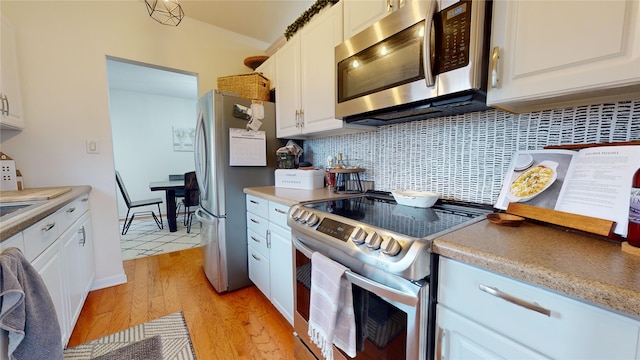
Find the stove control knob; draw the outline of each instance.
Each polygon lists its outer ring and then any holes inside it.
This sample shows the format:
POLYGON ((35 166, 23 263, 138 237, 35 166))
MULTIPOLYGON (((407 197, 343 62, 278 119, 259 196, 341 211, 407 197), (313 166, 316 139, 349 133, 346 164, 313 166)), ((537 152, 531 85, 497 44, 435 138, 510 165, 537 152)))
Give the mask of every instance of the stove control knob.
POLYGON ((360 245, 364 243, 367 236, 367 234, 362 228, 358 227, 352 232, 351 237, 352 242, 358 245, 360 245))
POLYGON ((304 210, 300 210, 300 214, 299 212, 298 217, 297 221, 302 224, 306 223, 306 218, 311 214, 304 210))
POLYGON ((376 232, 372 232, 366 237, 365 242, 366 246, 374 250, 375 250, 379 249, 382 242, 382 239, 380 235, 379 236, 376 232))
POLYGON ((293 213, 292 211, 291 217, 296 221, 298 221, 299 220, 301 215, 303 211, 304 210, 298 209, 296 209, 293 213))
POLYGON ((306 218, 306 225, 309 226, 313 226, 317 224, 319 220, 319 218, 316 214, 312 213, 310 213, 306 218))
POLYGON ((381 249, 383 253, 389 256, 394 256, 398 254, 401 250, 401 247, 399 242, 391 237, 388 237, 390 238, 384 240, 381 245, 381 249))

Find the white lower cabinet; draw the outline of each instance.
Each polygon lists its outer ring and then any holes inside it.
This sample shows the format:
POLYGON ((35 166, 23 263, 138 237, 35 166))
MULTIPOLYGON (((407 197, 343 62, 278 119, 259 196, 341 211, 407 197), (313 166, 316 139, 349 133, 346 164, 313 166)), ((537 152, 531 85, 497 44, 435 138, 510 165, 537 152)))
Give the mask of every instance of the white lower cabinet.
POLYGON ((37 257, 32 263, 33 266, 43 279, 54 305, 59 323, 62 337, 61 344, 66 344, 70 336, 70 331, 68 322, 67 300, 67 295, 63 262, 62 250, 58 242, 55 242, 37 257))
POLYGON ((66 231, 62 238, 62 246, 64 258, 64 273, 67 277, 68 295, 68 316, 67 320, 71 330, 76 322, 82 309, 84 303, 95 278, 95 270, 93 258, 93 245, 91 237, 92 230, 89 212, 86 212, 77 222, 66 231))
POLYGON ((638 341, 640 333, 640 323, 636 320, 553 292, 530 284, 446 258, 441 258, 438 279, 438 300, 436 320, 436 336, 435 357, 443 359, 458 359, 475 358, 494 359, 498 358, 509 359, 549 358, 562 359, 638 359, 638 341))
POLYGON ((438 305, 437 310, 438 327, 436 331, 436 359, 483 359, 487 360, 500 359, 548 359, 545 356, 489 329, 445 307, 438 305))
POLYGON ((290 228, 287 225, 286 229, 271 222, 270 225, 270 250, 271 254, 270 265, 271 300, 273 304, 291 324, 293 322, 293 251, 290 232, 290 228))
POLYGON ((293 251, 289 228, 286 222, 289 206, 250 195, 246 195, 247 209, 247 230, 249 277, 274 306, 289 322, 293 325, 293 251))
POLYGON ((24 241, 25 255, 42 278, 53 301, 62 333, 61 345, 67 344, 78 317, 95 277, 92 231, 88 199, 89 195, 85 194, 51 215, 26 229, 20 235, 24 241))

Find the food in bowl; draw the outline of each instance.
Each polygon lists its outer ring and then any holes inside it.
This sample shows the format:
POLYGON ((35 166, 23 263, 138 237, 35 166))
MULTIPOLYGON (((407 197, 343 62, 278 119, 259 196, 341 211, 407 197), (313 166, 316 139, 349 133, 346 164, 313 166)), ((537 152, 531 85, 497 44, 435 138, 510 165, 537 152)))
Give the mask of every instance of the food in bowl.
POLYGON ((553 162, 544 162, 529 169, 515 179, 510 186, 510 193, 517 198, 532 198, 548 188, 556 179, 556 169, 557 163, 553 162))
POLYGON ((395 190, 391 193, 398 204, 403 205, 421 208, 428 208, 434 205, 441 195, 433 192, 421 191, 399 190, 395 190))

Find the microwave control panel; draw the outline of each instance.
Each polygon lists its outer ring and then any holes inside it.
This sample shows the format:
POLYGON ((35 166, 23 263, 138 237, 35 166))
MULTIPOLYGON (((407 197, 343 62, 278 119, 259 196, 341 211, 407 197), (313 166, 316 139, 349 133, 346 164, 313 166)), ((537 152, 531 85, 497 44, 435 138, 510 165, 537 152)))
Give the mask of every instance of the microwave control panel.
POLYGON ((443 10, 439 13, 441 26, 441 40, 437 73, 442 73, 466 66, 469 62, 469 50, 471 19, 471 2, 467 1, 463 1, 443 10))

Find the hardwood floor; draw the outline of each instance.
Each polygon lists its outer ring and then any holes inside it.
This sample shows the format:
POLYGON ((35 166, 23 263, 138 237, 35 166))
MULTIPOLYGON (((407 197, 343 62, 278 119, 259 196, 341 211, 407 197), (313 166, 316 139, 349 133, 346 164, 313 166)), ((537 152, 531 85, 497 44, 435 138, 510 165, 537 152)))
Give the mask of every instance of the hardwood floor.
POLYGON ((201 247, 149 257, 125 261, 124 266, 128 283, 94 291, 89 294, 67 347, 72 347, 178 311, 182 311, 189 329, 196 355, 199 360, 220 359, 294 359, 292 327, 271 304, 269 300, 254 286, 219 295, 206 279, 202 266, 203 260, 201 247))

